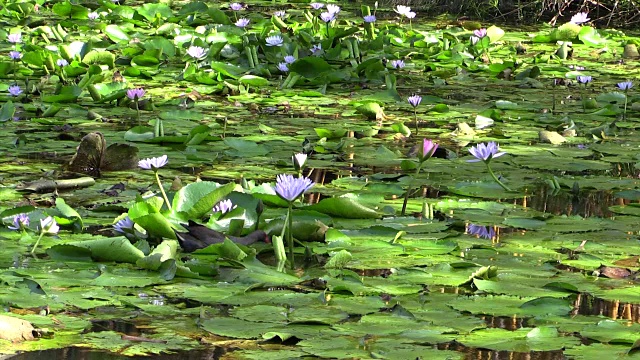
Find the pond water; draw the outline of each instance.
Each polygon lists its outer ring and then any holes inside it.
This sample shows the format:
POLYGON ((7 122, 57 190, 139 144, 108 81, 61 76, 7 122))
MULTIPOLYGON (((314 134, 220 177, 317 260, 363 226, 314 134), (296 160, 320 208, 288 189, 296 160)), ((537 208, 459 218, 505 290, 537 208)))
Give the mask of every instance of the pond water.
POLYGON ((406 10, 349 4, 336 13, 324 3, 319 10, 304 2, 249 1, 239 5, 199 2, 9 2, 0 14, 5 25, 0 31, 0 123, 0 215, 4 225, 0 231, 0 299, 5 315, 26 320, 36 328, 36 339, 16 342, 0 339, 0 353, 15 359, 281 359, 306 357, 360 359, 552 359, 635 358, 640 329, 639 244, 639 103, 635 87, 623 84, 638 77, 637 36, 564 19, 558 26, 518 29, 468 21, 407 16, 406 10), (280 173, 308 177, 315 185, 289 202, 272 187, 280 173), (211 230, 194 241, 219 242, 191 253, 181 251, 176 232, 204 231, 191 221, 234 237, 234 242, 211 230), (500 146, 476 163, 470 149, 492 142, 500 146), (156 159, 138 168, 138 160, 167 155, 167 165, 156 159), (297 170, 293 154, 307 154, 303 169, 297 170), (287 233, 295 237, 294 262, 289 253, 287 233), (237 207, 219 212, 226 198, 237 207), (136 224, 129 226, 113 225, 127 217, 136 224), (365 22, 362 15, 375 15, 375 22, 365 22), (51 228, 48 216, 61 227, 51 228))

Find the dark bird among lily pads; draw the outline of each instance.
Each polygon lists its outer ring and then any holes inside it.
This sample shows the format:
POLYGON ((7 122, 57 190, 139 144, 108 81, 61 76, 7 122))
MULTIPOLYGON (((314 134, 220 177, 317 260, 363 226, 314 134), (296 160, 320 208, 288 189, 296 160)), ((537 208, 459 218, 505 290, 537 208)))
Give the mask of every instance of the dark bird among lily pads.
POLYGON ((261 230, 257 230, 243 237, 237 237, 226 235, 218 231, 214 230, 190 220, 189 221, 188 225, 182 225, 187 231, 187 233, 175 231, 179 243, 184 251, 189 253, 199 249, 203 249, 210 245, 224 242, 225 238, 228 238, 235 243, 245 245, 249 245, 259 241, 268 242, 269 239, 267 234, 261 230))

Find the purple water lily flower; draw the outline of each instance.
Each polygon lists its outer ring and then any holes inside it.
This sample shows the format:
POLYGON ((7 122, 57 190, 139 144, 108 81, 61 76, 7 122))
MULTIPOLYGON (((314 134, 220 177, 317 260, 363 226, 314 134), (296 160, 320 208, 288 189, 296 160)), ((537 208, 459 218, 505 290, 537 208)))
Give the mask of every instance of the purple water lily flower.
POLYGON ((482 161, 486 163, 490 162, 493 158, 497 158, 507 153, 505 152, 500 152, 499 145, 495 142, 489 142, 487 143, 481 143, 475 146, 470 148, 469 152, 477 159, 467 160, 467 162, 477 162, 482 161))
POLYGON ((269 46, 278 46, 278 47, 282 46, 284 42, 283 38, 279 35, 273 35, 275 36, 270 36, 265 39, 266 45, 269 46))
POLYGON ((8 90, 11 96, 18 96, 23 93, 23 91, 20 87, 19 85, 11 85, 8 90))
POLYGON ((15 216, 14 215, 12 225, 8 226, 9 229, 16 230, 20 230, 29 226, 30 220, 27 214, 23 213, 20 214, 15 216))
POLYGON ((23 55, 18 51, 10 51, 9 55, 10 59, 14 60, 16 61, 21 59, 23 55))
POLYGON ((139 161, 138 166, 143 169, 148 170, 155 170, 165 166, 168 162, 168 155, 164 155, 159 157, 147 158, 139 161))
POLYGON ((368 15, 363 17, 365 23, 372 23, 376 21, 376 19, 375 15, 368 15))
POLYGON ((411 8, 407 6, 401 5, 397 5, 394 11, 402 16, 407 16, 408 13, 411 12, 411 8))
POLYGON ((576 79, 579 83, 586 84, 592 82, 592 76, 577 75, 576 79))
POLYGON ((93 20, 94 20, 98 19, 100 15, 96 12, 91 12, 87 14, 88 18, 88 19, 93 20))
POLYGON ((487 227, 479 225, 471 224, 469 224, 467 229, 467 233, 470 235, 474 235, 479 237, 482 238, 491 239, 495 238, 496 234, 494 228, 491 226, 487 227))
POLYGON ((291 55, 288 55, 284 57, 284 59, 285 63, 290 64, 294 62, 295 62, 296 58, 295 57, 291 55))
POLYGON ((391 64, 394 69, 401 69, 405 67, 405 64, 403 60, 393 60, 392 59, 391 64))
POLYGON ((315 10, 316 10, 320 9, 324 7, 324 5, 323 3, 313 2, 314 3, 310 3, 310 7, 314 9, 315 10))
POLYGON ((60 229, 57 223, 53 217, 49 216, 44 219, 40 219, 40 230, 43 234, 54 235, 58 233, 60 229))
POLYGON ((127 90, 127 97, 132 100, 140 99, 140 98, 144 97, 144 96, 146 92, 143 88, 134 88, 136 89, 131 89, 127 90))
POLYGON ((621 82, 617 84, 617 86, 620 90, 627 91, 633 87, 633 83, 630 81, 624 81, 626 82, 621 82))
POLYGON ((56 61, 56 65, 60 67, 64 67, 69 65, 69 62, 65 59, 59 59, 56 61))
POLYGON ((576 24, 579 25, 587 22, 591 19, 589 18, 588 17, 588 13, 584 12, 580 12, 572 16, 570 23, 576 24))
POLYGON ((229 8, 234 11, 239 11, 243 9, 243 5, 239 3, 234 3, 230 3, 229 8))
POLYGON ((293 202, 305 192, 312 188, 316 184, 307 177, 294 177, 293 175, 285 174, 281 174, 277 176, 276 182, 276 186, 274 188, 275 192, 283 199, 289 202, 293 202))
POLYGON ((341 10, 340 6, 333 4, 327 4, 326 7, 327 11, 332 14, 337 15, 341 10))
POLYGON ((320 14, 320 18, 326 23, 328 23, 336 19, 336 13, 324 12, 320 14))
POLYGON ((284 10, 278 10, 280 11, 275 11, 273 15, 279 18, 284 18, 286 15, 286 11, 284 10))
POLYGON ((225 199, 220 201, 214 206, 212 210, 214 213, 219 212, 222 214, 225 214, 231 211, 236 208, 237 208, 237 205, 234 205, 230 199, 225 199))
POLYGON ((408 100, 409 104, 413 106, 414 108, 418 106, 421 103, 422 97, 418 95, 413 95, 408 98, 408 100))
POLYGON ((477 38, 482 38, 486 36, 487 36, 487 30, 486 28, 482 28, 473 31, 474 36, 479 37, 477 38))
POLYGON ((289 70, 289 69, 286 62, 282 62, 277 65, 277 67, 278 69, 283 72, 288 72, 289 70))
POLYGON ((206 55, 206 49, 202 47, 198 46, 190 46, 187 50, 187 54, 193 58, 196 59, 201 59, 205 57, 206 55))
POLYGON ((318 45, 313 45, 310 49, 311 53, 314 55, 322 51, 322 47, 321 44, 316 44, 318 45))
POLYGON ((417 156, 420 163, 421 163, 427 160, 431 157, 433 156, 439 145, 436 143, 432 141, 427 139, 423 139, 423 143, 421 148, 419 146, 417 156))
POLYGON ((21 33, 12 33, 14 34, 9 34, 7 38, 7 41, 14 44, 21 43, 22 41, 22 37, 21 33))
POLYGON ((244 28, 249 25, 250 21, 250 20, 245 18, 241 18, 235 22, 235 25, 240 28, 244 28))
POLYGON ((132 233, 134 228, 135 224, 130 218, 128 215, 126 217, 116 222, 113 226, 113 230, 116 232, 124 234, 128 233, 132 233))

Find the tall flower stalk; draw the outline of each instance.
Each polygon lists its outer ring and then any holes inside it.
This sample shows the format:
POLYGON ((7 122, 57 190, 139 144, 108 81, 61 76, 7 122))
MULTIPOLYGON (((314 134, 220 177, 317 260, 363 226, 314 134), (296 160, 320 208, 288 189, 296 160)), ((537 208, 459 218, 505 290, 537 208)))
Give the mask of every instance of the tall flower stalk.
POLYGON ((143 169, 148 170, 153 170, 159 189, 168 208, 171 212, 172 208, 171 203, 170 203, 160 180, 158 173, 158 169, 164 166, 168 163, 168 159, 167 155, 162 155, 164 156, 144 159, 139 161, 138 166, 143 169))
POLYGON ((431 141, 432 140, 423 139, 422 146, 418 150, 417 157, 418 161, 418 165, 414 177, 411 182, 405 194, 401 214, 403 217, 405 214, 408 201, 412 188, 412 184, 415 179, 419 174, 424 163, 427 160, 433 156, 439 145, 431 141))
POLYGON ((292 236, 293 225, 293 216, 292 214, 294 201, 296 200, 316 184, 308 178, 304 177, 295 177, 289 174, 281 174, 277 176, 275 188, 274 189, 279 197, 288 202, 288 209, 286 225, 287 227, 286 235, 288 247, 290 265, 291 269, 294 269, 295 265, 293 235, 292 236))
POLYGON ((625 81, 627 82, 622 82, 617 84, 617 87, 625 92, 625 99, 623 117, 623 121, 627 120, 626 119, 627 108, 628 102, 628 92, 633 86, 632 82, 630 81, 625 81))
POLYGON ((582 104, 583 112, 586 112, 586 104, 585 91, 588 83, 592 82, 593 79, 592 76, 577 75, 576 80, 581 84, 583 84, 583 87, 581 89, 581 100, 582 104))
POLYGON ((471 160, 467 160, 467 162, 484 162, 486 166, 489 173, 495 182, 502 187, 505 191, 511 192, 512 190, 496 177, 490 166, 490 163, 492 159, 506 154, 506 152, 500 152, 499 145, 493 141, 488 143, 481 143, 476 146, 469 149, 469 152, 476 158, 471 160))
POLYGON ((140 118, 139 99, 143 97, 146 93, 144 89, 140 87, 140 88, 131 89, 127 90, 127 97, 132 100, 134 101, 136 110, 137 112, 137 117, 138 121, 140 118))

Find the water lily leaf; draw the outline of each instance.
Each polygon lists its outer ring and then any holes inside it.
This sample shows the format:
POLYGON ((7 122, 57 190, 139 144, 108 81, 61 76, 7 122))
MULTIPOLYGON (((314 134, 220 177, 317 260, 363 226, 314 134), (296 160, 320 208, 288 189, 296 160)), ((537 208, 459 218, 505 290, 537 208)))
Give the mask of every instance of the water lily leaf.
POLYGON ((492 43, 493 43, 499 40, 504 36, 505 32, 500 28, 494 25, 493 25, 488 28, 487 29, 487 35, 492 43))
POLYGON ((319 57, 304 57, 306 58, 299 59, 289 66, 290 71, 297 73, 308 79, 312 79, 320 76, 332 70, 332 66, 323 59, 319 57))
POLYGON ((156 18, 161 19, 165 19, 173 16, 173 12, 169 6, 163 3, 145 3, 145 4, 137 8, 137 12, 146 19, 151 22, 155 20, 156 18))
MULTIPOLYGON (((116 237, 112 238, 102 238, 91 240, 74 241, 63 245, 56 245, 50 248, 51 256, 59 257, 66 256, 73 250, 67 247, 71 246, 89 250, 91 258, 100 261, 114 261, 119 262, 134 263, 145 256, 144 253, 132 245, 128 239, 124 237, 116 237)), ((82 251, 78 254, 84 254, 82 251)))
POLYGON ((155 66, 159 64, 160 60, 157 58, 153 56, 145 55, 137 55, 131 59, 131 64, 134 66, 155 66))
MULTIPOLYGON (((177 239, 174 230, 174 226, 158 211, 162 203, 162 198, 156 198, 160 205, 154 204, 150 202, 141 201, 137 202, 129 209, 128 214, 131 219, 138 225, 145 229, 149 234, 160 236, 171 239, 177 239)), ((177 197, 174 197, 174 202, 175 200, 177 197)))
POLYGON ((75 19, 86 19, 88 14, 88 9, 82 6, 78 5, 71 4, 68 0, 64 2, 56 3, 52 8, 53 12, 58 15, 63 17, 67 17, 75 19))
POLYGON ((55 202, 58 214, 50 214, 55 216, 56 221, 62 226, 69 225, 75 225, 76 229, 81 231, 83 228, 83 223, 82 218, 78 212, 68 205, 62 197, 58 197, 55 202))
POLYGON ((384 120, 386 117, 382 108, 377 102, 368 102, 364 104, 356 107, 356 111, 361 114, 365 115, 369 120, 384 120))
POLYGON ((42 95, 42 102, 53 103, 63 103, 76 102, 78 98, 82 93, 82 89, 79 86, 72 85, 68 86, 63 86, 59 93, 55 95, 42 95))
MULTIPOLYGON (((92 50, 83 57, 82 62, 88 65, 95 64, 102 65, 106 65, 110 68, 114 68, 115 60, 115 55, 108 51, 104 51, 92 50)), ((124 83, 114 83, 117 85, 126 86, 124 83)))
POLYGON ((13 119, 15 112, 16 109, 14 103, 10 100, 9 100, 5 102, 0 110, 0 122, 4 122, 13 119))
POLYGON ((126 42, 130 41, 130 39, 129 35, 122 30, 122 28, 117 25, 113 24, 109 24, 111 25, 107 25, 103 31, 108 36, 110 40, 116 43, 122 42, 126 41, 126 42))
POLYGON ((234 150, 228 150, 225 152, 231 156, 244 157, 254 157, 263 156, 269 153, 269 149, 265 145, 261 144, 257 144, 256 142, 243 139, 239 138, 234 138, 228 137, 224 139, 224 143, 228 146, 234 150))
POLYGON ((584 328, 580 331, 580 334, 585 337, 605 343, 620 343, 633 344, 637 341, 640 330, 640 324, 625 324, 612 320, 600 320, 596 325, 591 325, 584 328))
POLYGON ((497 100, 495 103, 496 108, 504 110, 514 110, 519 108, 518 104, 510 101, 502 100, 497 100))
MULTIPOLYGON (((146 50, 161 50, 161 53, 167 56, 172 57, 176 55, 175 45, 170 41, 166 38, 157 36, 158 37, 152 37, 146 40, 143 45, 146 50)), ((191 3, 186 6, 193 4, 191 3)))
POLYGON ((255 322, 226 317, 219 317, 206 320, 200 322, 200 327, 206 331, 217 335, 234 338, 253 339, 261 338, 267 332, 278 329, 283 325, 259 322, 255 322))
POLYGON ((262 86, 266 86, 270 83, 269 82, 268 80, 262 77, 253 75, 245 75, 241 77, 238 80, 241 84, 253 86, 258 87, 262 86))
POLYGON ((348 251, 344 250, 340 250, 339 252, 332 254, 330 258, 325 265, 325 268, 339 268, 337 269, 343 268, 352 260, 353 256, 348 251))
POLYGON ((231 78, 236 79, 243 73, 243 69, 237 66, 231 64, 219 62, 212 62, 210 65, 211 69, 216 71, 226 76, 231 78))
POLYGON ((155 138, 154 129, 148 126, 136 126, 126 131, 124 138, 125 140, 135 142, 143 142, 151 140, 155 138))
POLYGON ((319 203, 306 207, 307 210, 313 210, 333 216, 354 219, 369 219, 380 218, 382 215, 375 210, 366 206, 359 202, 357 196, 351 195, 345 196, 322 199, 319 203))
POLYGON ((142 268, 150 270, 158 270, 165 261, 172 259, 174 259, 177 253, 178 243, 176 240, 165 240, 153 249, 154 250, 147 256, 136 261, 136 265, 142 268))
POLYGON ((202 219, 204 215, 212 210, 213 206, 232 192, 235 187, 235 183, 230 183, 223 185, 214 182, 206 181, 202 181, 189 184, 178 191, 175 195, 173 201, 173 214, 178 218, 184 220, 202 219))
POLYGON ((607 40, 601 36, 596 28, 589 26, 582 26, 578 34, 578 38, 586 45, 593 47, 601 47, 607 40))

